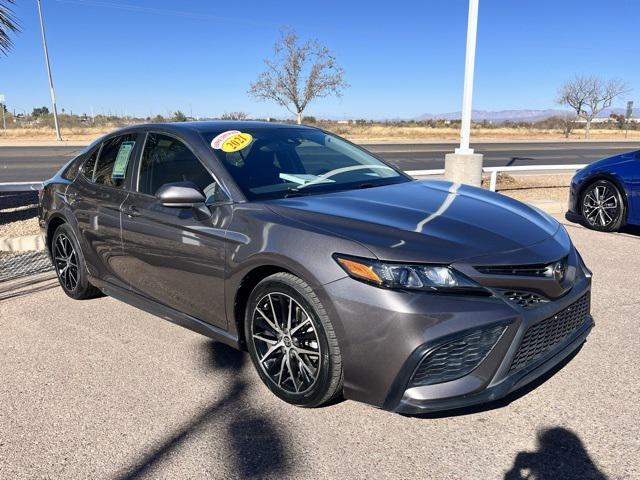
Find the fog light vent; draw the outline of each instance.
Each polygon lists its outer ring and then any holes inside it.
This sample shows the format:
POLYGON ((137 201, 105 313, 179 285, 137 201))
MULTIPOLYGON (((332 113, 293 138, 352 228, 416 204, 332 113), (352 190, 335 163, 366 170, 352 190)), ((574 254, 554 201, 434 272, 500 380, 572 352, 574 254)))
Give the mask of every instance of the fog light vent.
POLYGON ((475 330, 459 338, 437 347, 423 358, 415 371, 410 382, 410 387, 429 385, 450 381, 465 376, 475 369, 487 356, 499 339, 506 328, 503 324, 489 329, 475 330))

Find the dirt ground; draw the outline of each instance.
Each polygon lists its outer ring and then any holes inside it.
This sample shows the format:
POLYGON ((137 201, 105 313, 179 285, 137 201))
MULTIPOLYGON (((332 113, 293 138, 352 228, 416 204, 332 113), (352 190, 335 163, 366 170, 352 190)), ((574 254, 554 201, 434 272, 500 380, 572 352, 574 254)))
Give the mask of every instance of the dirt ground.
MULTIPOLYGON (((524 202, 528 202, 540 200, 558 201, 566 205, 568 203, 569 191, 569 184, 573 174, 520 175, 514 176, 499 173, 496 190, 500 193, 524 202)), ((483 186, 488 188, 489 184, 489 177, 483 178, 483 186)))

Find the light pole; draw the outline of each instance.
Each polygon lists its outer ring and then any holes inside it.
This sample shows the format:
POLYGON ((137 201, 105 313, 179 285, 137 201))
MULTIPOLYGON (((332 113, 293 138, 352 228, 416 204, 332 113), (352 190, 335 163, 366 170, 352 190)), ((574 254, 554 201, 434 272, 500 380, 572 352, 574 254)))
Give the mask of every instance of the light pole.
POLYGON ((483 155, 474 153, 470 146, 470 137, 474 72, 479 0, 469 0, 468 24, 467 35, 465 65, 463 97, 461 117, 460 146, 455 149, 455 153, 445 155, 445 178, 454 182, 466 183, 479 186, 482 179, 482 165, 483 155))
POLYGON ((41 5, 41 0, 37 0, 38 10, 41 28, 43 46, 48 77, 49 86, 52 105, 52 108, 56 133, 56 138, 59 142, 62 140, 59 127, 55 94, 52 77, 52 76, 46 39, 45 29, 41 5))

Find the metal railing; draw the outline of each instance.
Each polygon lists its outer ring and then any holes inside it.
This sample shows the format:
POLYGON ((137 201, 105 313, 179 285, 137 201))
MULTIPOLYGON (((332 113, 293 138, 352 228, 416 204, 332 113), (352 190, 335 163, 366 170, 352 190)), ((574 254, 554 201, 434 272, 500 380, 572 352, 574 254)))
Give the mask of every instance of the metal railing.
POLYGON ((36 191, 42 187, 42 182, 5 182, 0 184, 0 192, 7 193, 18 193, 32 191, 36 191))
MULTIPOLYGON (((489 190, 495 192, 498 172, 531 171, 577 171, 587 166, 587 164, 570 164, 568 165, 540 165, 518 166, 483 167, 483 173, 491 173, 489 190)), ((443 169, 432 169, 430 170, 418 170, 406 171, 406 173, 412 176, 422 176, 443 175, 446 171, 443 169)))

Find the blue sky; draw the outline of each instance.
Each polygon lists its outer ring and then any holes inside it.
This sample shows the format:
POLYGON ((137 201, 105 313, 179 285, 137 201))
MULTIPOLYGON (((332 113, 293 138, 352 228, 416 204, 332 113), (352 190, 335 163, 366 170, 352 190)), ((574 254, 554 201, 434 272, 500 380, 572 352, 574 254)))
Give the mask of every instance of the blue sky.
MULTIPOLYGON (((269 55, 282 27, 294 27, 303 38, 317 38, 334 52, 344 68, 349 87, 342 98, 317 101, 309 106, 307 115, 378 118, 403 117, 460 110, 461 101, 468 0, 333 1, 309 2, 295 0, 227 2, 196 0, 42 0, 59 106, 76 113, 105 112, 145 115, 166 114, 177 109, 200 116, 219 115, 224 112, 242 110, 256 116, 284 117, 287 113, 277 105, 257 102, 246 94, 249 84, 263 68, 262 60, 269 55)), ((640 0, 480 0, 474 109, 488 110, 557 108, 554 101, 559 84, 577 73, 623 78, 634 90, 628 99, 640 94, 640 67, 637 27, 640 16, 640 0)), ((15 38, 15 47, 8 57, 0 59, 0 93, 6 94, 8 107, 30 111, 36 105, 50 105, 35 0, 18 0, 15 11, 22 24, 22 33, 15 38)), ((616 102, 622 107, 627 100, 625 96, 616 102)))

